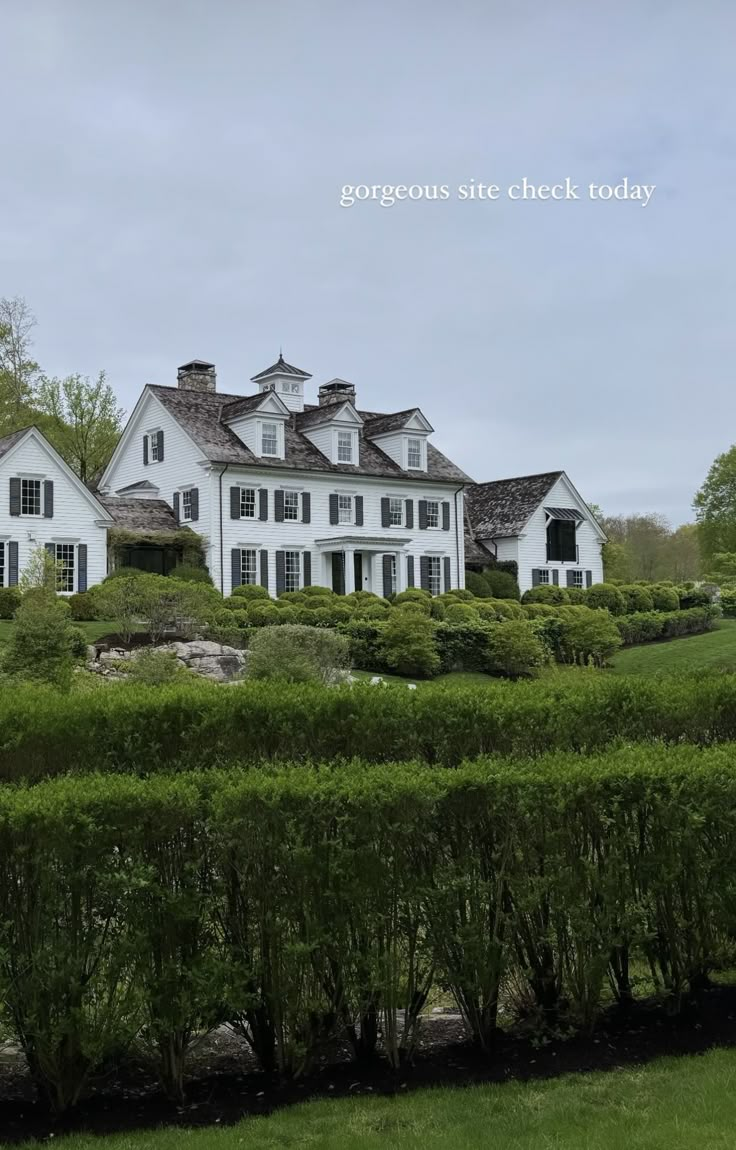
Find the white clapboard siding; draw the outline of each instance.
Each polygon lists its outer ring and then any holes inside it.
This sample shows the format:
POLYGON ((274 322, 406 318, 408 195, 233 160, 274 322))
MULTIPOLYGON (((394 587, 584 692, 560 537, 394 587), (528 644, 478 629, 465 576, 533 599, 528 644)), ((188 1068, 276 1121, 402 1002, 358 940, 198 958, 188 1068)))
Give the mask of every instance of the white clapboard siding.
POLYGON ((60 462, 39 432, 34 429, 0 460, 0 541, 5 544, 2 584, 8 586, 8 542, 17 542, 19 575, 23 573, 34 551, 48 543, 61 543, 75 545, 74 591, 78 590, 77 550, 80 543, 87 546, 87 583, 89 587, 105 578, 107 571, 107 520, 104 511, 60 462), (11 477, 29 478, 41 480, 41 505, 43 513, 43 480, 53 480, 53 517, 30 515, 10 516, 9 494, 11 477))
POLYGON ((565 476, 561 476, 532 516, 519 540, 519 585, 522 593, 532 586, 532 571, 536 568, 558 569, 559 585, 566 586, 566 572, 570 569, 591 571, 593 584, 603 580, 602 539, 587 508, 571 486, 565 476), (577 526, 576 539, 579 552, 577 562, 547 562, 545 506, 579 510, 584 516, 584 521, 577 526))

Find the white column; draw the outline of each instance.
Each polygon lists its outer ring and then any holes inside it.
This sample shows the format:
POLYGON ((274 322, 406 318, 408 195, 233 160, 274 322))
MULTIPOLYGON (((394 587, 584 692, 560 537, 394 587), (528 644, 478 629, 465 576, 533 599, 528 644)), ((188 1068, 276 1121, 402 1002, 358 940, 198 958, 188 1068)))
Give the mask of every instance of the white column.
POLYGON ((396 591, 398 595, 407 588, 406 570, 406 556, 401 552, 396 552, 396 591))
POLYGON ((354 547, 346 547, 343 552, 344 556, 344 570, 345 594, 349 594, 355 590, 354 547))

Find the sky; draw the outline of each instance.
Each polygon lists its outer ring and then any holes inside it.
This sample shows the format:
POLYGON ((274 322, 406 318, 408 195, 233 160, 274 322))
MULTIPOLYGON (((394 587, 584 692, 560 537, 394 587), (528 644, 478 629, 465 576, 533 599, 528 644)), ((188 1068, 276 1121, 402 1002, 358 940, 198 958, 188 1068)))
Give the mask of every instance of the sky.
POLYGON ((432 441, 477 481, 564 468, 583 496, 610 514, 658 511, 676 524, 692 519, 691 500, 715 456, 736 442, 736 82, 733 65, 736 7, 731 0, 617 0, 617 4, 527 0, 207 0, 0 0, 0 96, 3 108, 0 174, 0 296, 24 296, 37 318, 35 355, 48 375, 105 372, 128 412, 146 383, 175 384, 177 366, 195 357, 216 363, 220 390, 248 395, 251 376, 283 356, 312 375, 308 400, 333 376, 355 383, 360 407, 370 410, 422 409, 436 430, 432 441), (343 186, 447 185, 449 198, 340 204, 343 186), (579 200, 511 199, 508 190, 525 178, 534 186, 573 181, 579 200), (588 184, 620 185, 655 185, 649 201, 589 199, 588 184), (460 199, 458 188, 474 181, 498 186, 497 199, 460 199))

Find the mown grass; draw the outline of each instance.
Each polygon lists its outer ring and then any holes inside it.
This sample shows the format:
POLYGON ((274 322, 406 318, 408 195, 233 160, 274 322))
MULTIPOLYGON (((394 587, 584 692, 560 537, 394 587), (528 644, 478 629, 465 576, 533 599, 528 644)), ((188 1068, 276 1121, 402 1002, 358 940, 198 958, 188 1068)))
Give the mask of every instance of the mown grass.
POLYGON ((558 1078, 554 1080, 467 1088, 427 1090, 401 1096, 311 1102, 262 1118, 247 1119, 236 1126, 193 1129, 168 1128, 101 1138, 85 1135, 54 1139, 60 1150, 181 1150, 272 1150, 302 1147, 321 1150, 472 1150, 494 1146, 509 1150, 711 1150, 732 1150, 736 1125, 736 1050, 716 1050, 701 1056, 661 1060, 642 1067, 558 1078))
POLYGON ((736 619, 719 620, 714 630, 703 634, 627 648, 616 655, 612 660, 610 671, 617 674, 641 674, 648 675, 686 671, 711 670, 736 671, 736 619))
MULTIPOLYGON (((84 633, 87 640, 91 643, 102 637, 116 632, 116 624, 111 621, 94 621, 90 622, 81 622, 75 623, 84 633)), ((12 620, 0 620, 0 645, 6 644, 15 625, 12 620)))

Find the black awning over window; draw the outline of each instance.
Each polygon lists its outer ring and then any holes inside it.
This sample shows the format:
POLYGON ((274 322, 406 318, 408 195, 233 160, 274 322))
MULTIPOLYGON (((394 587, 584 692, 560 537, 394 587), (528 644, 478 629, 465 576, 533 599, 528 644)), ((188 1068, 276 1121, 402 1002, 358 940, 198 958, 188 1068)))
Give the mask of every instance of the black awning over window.
POLYGON ((558 508, 544 507, 545 513, 554 519, 560 520, 575 521, 581 522, 583 517, 579 511, 573 509, 563 508, 558 508))

